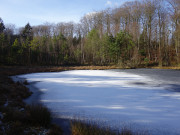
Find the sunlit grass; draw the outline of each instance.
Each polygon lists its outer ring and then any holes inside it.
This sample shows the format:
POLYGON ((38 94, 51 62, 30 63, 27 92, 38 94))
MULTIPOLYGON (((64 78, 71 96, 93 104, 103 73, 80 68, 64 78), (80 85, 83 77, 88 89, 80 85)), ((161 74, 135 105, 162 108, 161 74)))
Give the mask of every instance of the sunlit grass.
POLYGON ((152 67, 150 68, 157 69, 169 69, 180 70, 180 66, 178 67, 152 67))
POLYGON ((144 131, 145 132, 140 131, 142 132, 137 132, 136 130, 135 133, 132 129, 125 126, 118 130, 111 130, 113 129, 107 126, 104 126, 104 125, 97 122, 94 122, 90 120, 85 122, 80 120, 74 120, 76 121, 71 121, 71 129, 72 135, 148 135, 148 133, 144 131))

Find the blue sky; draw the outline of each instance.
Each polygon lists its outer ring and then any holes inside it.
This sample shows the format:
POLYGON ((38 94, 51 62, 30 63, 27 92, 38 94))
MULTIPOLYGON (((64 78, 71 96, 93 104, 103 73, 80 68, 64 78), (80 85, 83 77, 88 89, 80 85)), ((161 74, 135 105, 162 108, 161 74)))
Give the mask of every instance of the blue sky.
POLYGON ((20 27, 25 26, 28 22, 32 25, 37 25, 42 24, 46 22, 54 23, 63 22, 68 22, 70 21, 79 22, 80 18, 84 15, 91 12, 98 11, 105 9, 109 7, 115 7, 120 5, 127 1, 131 1, 129 0, 70 0, 20 0, 0 0, 0 16, 3 20, 5 24, 14 24, 18 27, 20 27))

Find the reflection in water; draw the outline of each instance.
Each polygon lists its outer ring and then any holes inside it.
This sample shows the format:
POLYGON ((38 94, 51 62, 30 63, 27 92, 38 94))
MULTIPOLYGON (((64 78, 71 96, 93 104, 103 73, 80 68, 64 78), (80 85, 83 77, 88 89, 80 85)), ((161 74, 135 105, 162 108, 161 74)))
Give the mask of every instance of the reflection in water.
POLYGON ((179 125, 180 123, 180 93, 176 92, 180 89, 179 85, 165 85, 161 79, 161 81, 151 78, 145 76, 122 72, 108 71, 79 70, 81 71, 69 71, 57 73, 43 73, 31 74, 20 76, 27 78, 28 82, 38 81, 42 81, 37 83, 36 82, 36 87, 40 89, 43 93, 41 96, 41 101, 46 105, 55 113, 57 117, 70 118, 75 118, 74 116, 79 118, 84 117, 82 118, 98 119, 99 122, 106 121, 111 124, 112 127, 121 127, 121 123, 134 123, 133 128, 136 129, 143 127, 148 130, 149 130, 154 134, 180 133, 179 125), (170 92, 169 90, 173 91, 175 92, 170 92))

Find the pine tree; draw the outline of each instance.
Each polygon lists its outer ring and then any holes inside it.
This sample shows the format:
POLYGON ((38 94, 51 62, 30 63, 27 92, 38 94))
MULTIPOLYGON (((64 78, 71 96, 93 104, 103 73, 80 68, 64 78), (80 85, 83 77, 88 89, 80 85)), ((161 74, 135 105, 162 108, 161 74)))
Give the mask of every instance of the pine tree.
POLYGON ((5 27, 2 19, 0 17, 0 33, 2 33, 4 31, 5 27))

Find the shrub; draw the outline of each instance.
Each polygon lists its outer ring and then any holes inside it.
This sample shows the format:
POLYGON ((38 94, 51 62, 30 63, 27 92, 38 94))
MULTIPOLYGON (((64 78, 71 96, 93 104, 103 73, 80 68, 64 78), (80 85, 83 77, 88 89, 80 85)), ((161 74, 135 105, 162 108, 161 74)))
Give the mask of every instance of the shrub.
POLYGON ((29 123, 37 126, 42 126, 46 127, 50 125, 51 121, 51 114, 49 110, 45 107, 40 104, 33 104, 27 107, 27 109, 28 121, 31 122, 29 123))
POLYGON ((144 58, 144 62, 146 65, 147 66, 148 65, 150 60, 148 58, 144 58))
POLYGON ((26 79, 23 83, 24 85, 28 85, 29 84, 26 79))
POLYGON ((62 129, 58 126, 53 124, 51 127, 49 132, 48 135, 62 135, 63 133, 62 129))

